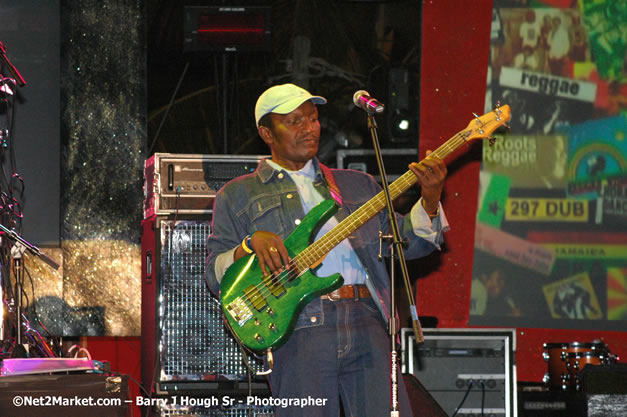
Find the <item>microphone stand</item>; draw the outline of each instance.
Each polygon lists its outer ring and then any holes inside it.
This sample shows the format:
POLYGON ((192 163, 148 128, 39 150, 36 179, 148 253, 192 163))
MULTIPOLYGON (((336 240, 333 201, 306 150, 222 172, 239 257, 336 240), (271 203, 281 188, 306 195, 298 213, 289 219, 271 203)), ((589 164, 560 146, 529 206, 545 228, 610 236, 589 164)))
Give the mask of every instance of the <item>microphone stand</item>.
POLYGON ((26 250, 39 258, 56 270, 60 267, 54 260, 40 251, 40 249, 26 241, 14 231, 7 228, 0 223, 0 231, 3 231, 7 237, 14 241, 14 245, 11 249, 11 255, 13 262, 13 267, 16 283, 15 298, 15 311, 17 323, 16 327, 16 347, 22 346, 22 325, 23 321, 22 308, 23 282, 23 263, 22 256, 26 250))
MULTIPOLYGON (((396 347, 396 342, 399 331, 396 315, 395 282, 395 271, 394 267, 395 257, 398 257, 399 262, 410 306, 412 320, 412 324, 416 337, 416 341, 421 342, 424 340, 420 322, 419 322, 414 300, 411 290, 408 271, 403 250, 403 244, 391 199, 376 128, 377 128, 376 122, 374 116, 375 110, 367 109, 368 119, 368 127, 372 136, 373 146, 379 170, 387 208, 392 233, 391 237, 392 241, 391 250, 391 287, 390 320, 389 329, 391 352, 390 362, 391 364, 391 394, 390 417, 399 417, 398 386, 398 353, 396 347)), ((389 237, 380 235, 380 240, 389 237)))
POLYGON ((56 270, 61 266, 51 258, 44 253, 37 247, 31 244, 25 240, 14 231, 7 228, 0 223, 0 231, 2 231, 12 240, 22 245, 32 254, 38 257, 50 266, 56 270))

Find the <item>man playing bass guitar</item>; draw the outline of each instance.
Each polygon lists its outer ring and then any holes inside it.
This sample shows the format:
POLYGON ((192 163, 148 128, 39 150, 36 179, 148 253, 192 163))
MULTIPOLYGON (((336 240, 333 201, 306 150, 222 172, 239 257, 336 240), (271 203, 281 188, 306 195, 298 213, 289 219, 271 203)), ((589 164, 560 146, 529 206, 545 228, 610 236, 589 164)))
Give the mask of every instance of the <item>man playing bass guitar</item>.
MULTIPOLYGON (((389 413, 390 346, 387 325, 390 313, 390 283, 385 263, 379 261, 379 231, 388 232, 387 212, 378 207, 362 222, 353 219, 347 229, 342 222, 379 193, 381 188, 370 175, 358 171, 326 168, 316 158, 320 135, 317 105, 325 104, 326 100, 292 84, 270 87, 257 100, 255 115, 259 135, 270 148, 272 158, 261 162, 254 173, 237 178, 218 191, 214 204, 212 234, 208 240, 207 281, 213 293, 220 294, 225 314, 232 328, 241 327, 240 339, 250 348, 258 351, 273 350, 274 364, 269 380, 273 398, 289 399, 310 397, 320 399, 316 406, 276 408, 275 416, 305 416, 338 417, 342 405, 346 416, 383 416, 389 413), (246 277, 253 268, 259 274, 255 279, 246 277), (284 310, 286 304, 296 305, 284 310)), ((406 216, 398 216, 400 233, 407 243, 405 254, 408 259, 422 257, 441 247, 448 224, 439 202, 447 170, 442 159, 431 157, 408 167, 421 186, 421 198, 406 216)), ((405 388, 399 377, 400 416, 410 416, 411 412, 405 388)))

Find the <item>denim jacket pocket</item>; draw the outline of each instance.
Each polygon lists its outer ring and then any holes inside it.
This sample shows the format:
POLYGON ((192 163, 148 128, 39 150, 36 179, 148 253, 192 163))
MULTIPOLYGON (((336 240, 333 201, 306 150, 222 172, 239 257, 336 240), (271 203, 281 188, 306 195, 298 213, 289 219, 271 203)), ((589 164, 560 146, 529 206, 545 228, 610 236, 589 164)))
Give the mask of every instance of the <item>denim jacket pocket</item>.
POLYGON ((295 325, 294 330, 297 330, 303 328, 319 326, 324 323, 324 315, 322 305, 322 298, 317 298, 312 301, 308 304, 305 307, 301 312, 297 320, 295 325))
POLYGON ((248 213, 252 223, 252 231, 262 230, 271 231, 282 237, 284 230, 284 223, 281 217, 281 200, 279 195, 263 195, 251 202, 248 213))

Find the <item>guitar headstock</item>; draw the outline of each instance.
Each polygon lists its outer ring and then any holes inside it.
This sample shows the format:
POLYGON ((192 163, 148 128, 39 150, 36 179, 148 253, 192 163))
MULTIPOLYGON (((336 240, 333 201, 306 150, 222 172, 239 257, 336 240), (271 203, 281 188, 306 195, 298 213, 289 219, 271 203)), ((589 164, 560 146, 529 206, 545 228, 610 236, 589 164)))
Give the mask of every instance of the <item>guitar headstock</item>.
POLYGON ((490 139, 490 143, 493 144, 494 139, 489 136, 496 130, 507 123, 511 117, 509 105, 503 105, 501 106, 497 104, 497 107, 492 111, 481 116, 475 115, 475 119, 471 121, 465 129, 459 133, 465 141, 468 141, 476 139, 490 139))

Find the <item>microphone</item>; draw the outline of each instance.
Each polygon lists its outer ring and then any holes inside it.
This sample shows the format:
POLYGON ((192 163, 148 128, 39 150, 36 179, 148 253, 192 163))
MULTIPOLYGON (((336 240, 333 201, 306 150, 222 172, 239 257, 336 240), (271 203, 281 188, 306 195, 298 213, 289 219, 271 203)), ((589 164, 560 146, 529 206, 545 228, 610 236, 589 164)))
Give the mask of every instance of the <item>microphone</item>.
POLYGON ((370 97, 369 93, 364 90, 360 90, 354 93, 353 100, 354 104, 358 107, 361 108, 370 114, 376 113, 380 113, 384 111, 384 104, 380 102, 374 98, 370 97))

